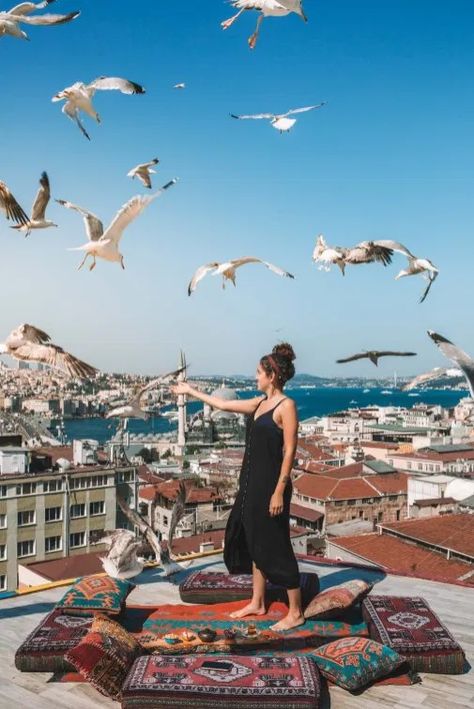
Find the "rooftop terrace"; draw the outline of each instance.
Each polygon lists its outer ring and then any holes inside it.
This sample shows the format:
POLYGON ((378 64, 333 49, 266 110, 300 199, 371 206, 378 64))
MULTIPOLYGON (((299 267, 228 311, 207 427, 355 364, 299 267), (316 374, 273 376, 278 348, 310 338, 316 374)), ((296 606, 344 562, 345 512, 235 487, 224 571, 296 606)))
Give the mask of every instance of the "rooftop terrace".
MULTIPOLYGON (((65 586, 0 600, 0 616, 2 632, 0 636, 0 707, 47 709, 87 709, 119 705, 101 695, 86 683, 60 683, 53 681, 51 674, 37 673, 20 673, 14 666, 14 651, 65 592, 65 586)), ((300 570, 320 574, 322 590, 353 578, 362 578, 376 583, 375 592, 379 594, 412 596, 417 595, 424 597, 462 646, 471 665, 474 659, 474 631, 472 622, 473 590, 468 587, 387 574, 373 568, 311 559, 300 560, 300 570)), ((331 687, 329 696, 325 697, 322 707, 336 709, 379 709, 392 706, 397 709, 437 709, 448 704, 452 707, 474 706, 474 672, 470 669, 463 675, 446 675, 422 674, 422 683, 414 686, 379 686, 368 689, 357 697, 337 687, 331 687)), ((197 558, 188 570, 175 577, 175 584, 164 578, 160 568, 147 569, 134 580, 137 586, 128 599, 129 604, 156 605, 180 602, 177 584, 192 570, 202 569, 220 571, 225 569, 220 554, 197 558)))

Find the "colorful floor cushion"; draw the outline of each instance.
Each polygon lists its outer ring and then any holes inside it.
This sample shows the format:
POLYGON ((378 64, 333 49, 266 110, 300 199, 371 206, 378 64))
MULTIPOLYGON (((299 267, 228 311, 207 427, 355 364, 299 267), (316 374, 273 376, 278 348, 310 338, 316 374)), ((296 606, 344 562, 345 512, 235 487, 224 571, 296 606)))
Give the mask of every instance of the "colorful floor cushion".
POLYGON ((163 605, 147 618, 143 624, 143 631, 137 636, 141 644, 152 652, 177 655, 196 653, 218 653, 257 652, 261 649, 279 650, 292 652, 308 647, 317 647, 335 638, 353 635, 368 636, 366 624, 355 619, 353 623, 321 620, 309 620, 303 625, 286 632, 274 632, 270 627, 287 614, 287 606, 280 602, 271 602, 264 619, 256 616, 235 620, 230 617, 230 613, 245 606, 245 600, 229 603, 193 606, 181 605, 163 605), (198 633, 206 628, 216 632, 216 637, 211 643, 200 640, 198 633), (164 636, 169 634, 177 636, 180 641, 175 644, 169 644, 164 636), (249 623, 255 627, 255 634, 249 634, 249 623), (234 638, 228 638, 228 631, 237 631, 234 638), (186 637, 185 633, 190 633, 196 637, 192 640, 186 637))
POLYGON ((17 650, 15 656, 15 665, 18 670, 26 672, 65 672, 74 668, 64 658, 65 653, 77 645, 90 629, 92 622, 92 617, 75 617, 63 614, 62 610, 53 609, 32 632, 17 650))
POLYGON ((214 709, 220 706, 229 709, 254 709, 265 706, 275 709, 315 709, 319 706, 320 682, 316 665, 310 659, 290 656, 277 658, 227 655, 218 656, 164 657, 155 655, 150 657, 144 656, 137 659, 123 686, 122 709, 162 708, 173 709, 192 706, 197 709, 214 709))
POLYGON ((390 674, 403 664, 404 660, 393 650, 371 639, 356 637, 349 637, 337 640, 327 644, 312 652, 311 656, 317 664, 322 675, 335 684, 350 691, 356 691, 390 674))
POLYGON ((124 580, 112 578, 108 576, 89 576, 78 579, 58 603, 56 607, 62 609, 64 613, 72 615, 92 615, 99 613, 110 615, 118 615, 121 611, 130 592, 135 588, 134 584, 124 580))
POLYGON ((363 601, 362 608, 363 615, 368 624, 370 636, 393 649, 406 658, 413 670, 447 674, 456 674, 464 672, 465 655, 461 647, 422 597, 370 596, 363 601))
POLYGON ((304 611, 305 618, 335 618, 342 615, 353 606, 361 601, 372 589, 373 585, 361 580, 350 580, 316 595, 308 604, 304 611))
POLYGON ((90 630, 82 639, 77 646, 66 653, 65 659, 91 684, 104 695, 113 699, 120 700, 124 681, 136 658, 143 654, 144 650, 134 637, 116 622, 105 616, 97 616, 93 620, 90 630))
MULTIPOLYGON (((208 604, 250 599, 252 595, 252 575, 242 574, 231 574, 220 572, 211 572, 197 571, 190 574, 184 582, 180 584, 179 589, 181 601, 189 603, 203 603, 208 604)), ((319 592, 319 580, 317 574, 302 572, 300 578, 303 607, 319 592)), ((276 600, 287 602, 287 595, 286 590, 267 582, 266 587, 266 595, 269 600, 276 600)))

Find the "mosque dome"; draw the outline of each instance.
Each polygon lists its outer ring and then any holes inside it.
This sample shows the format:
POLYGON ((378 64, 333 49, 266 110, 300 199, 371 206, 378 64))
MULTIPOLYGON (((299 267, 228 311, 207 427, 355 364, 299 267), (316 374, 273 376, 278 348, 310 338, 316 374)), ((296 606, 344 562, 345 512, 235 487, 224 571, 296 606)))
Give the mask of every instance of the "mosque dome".
MULTIPOLYGON (((224 381, 222 385, 214 390, 211 395, 217 398, 228 401, 233 400, 239 398, 236 390, 226 387, 224 381)), ((210 417, 214 420, 232 419, 235 418, 238 414, 228 411, 214 410, 210 417)))

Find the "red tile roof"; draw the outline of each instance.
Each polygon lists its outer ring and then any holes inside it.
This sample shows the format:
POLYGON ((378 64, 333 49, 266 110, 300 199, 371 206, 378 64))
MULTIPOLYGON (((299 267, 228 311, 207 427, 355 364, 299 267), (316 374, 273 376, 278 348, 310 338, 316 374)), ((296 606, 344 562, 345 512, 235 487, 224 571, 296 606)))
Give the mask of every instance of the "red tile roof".
POLYGON ((99 556, 104 556, 104 551, 77 555, 49 561, 36 562, 28 565, 29 569, 50 581, 56 581, 74 578, 103 572, 103 568, 99 556))
POLYGON ((399 444, 390 442, 374 441, 360 441, 358 445, 362 448, 372 448, 385 449, 396 450, 399 448, 399 444))
POLYGON ((73 461, 73 449, 72 445, 68 446, 44 446, 33 450, 33 456, 36 452, 41 455, 45 455, 51 457, 53 466, 55 465, 58 459, 63 458, 71 462, 73 461))
POLYGON ((413 504, 418 507, 424 507, 441 505, 450 504, 455 504, 457 503, 455 499, 450 497, 442 497, 438 498, 432 498, 416 500, 413 504))
POLYGON ((405 454, 401 453, 393 454, 394 459, 398 457, 403 458, 409 458, 419 460, 426 460, 436 462, 455 462, 458 460, 474 460, 474 447, 472 450, 468 450, 451 452, 438 452, 430 450, 425 451, 419 450, 417 452, 405 454))
MULTIPOLYGON (((342 537, 330 540, 332 546, 337 545, 350 552, 356 554, 366 561, 370 561, 394 573, 398 572, 422 577, 448 581, 458 580, 473 571, 474 567, 468 563, 456 560, 448 560, 440 553, 424 549, 406 541, 384 534, 364 534, 356 536, 342 537)), ((466 579, 467 582, 474 583, 474 575, 466 579)))
POLYGON ((323 513, 313 509, 292 503, 290 505, 290 516, 306 520, 311 522, 315 522, 324 517, 323 513))
MULTIPOLYGON (((175 479, 139 488, 139 497, 145 499, 153 501, 158 494, 170 501, 175 500, 179 490, 180 481, 175 479)), ((220 499, 220 496, 215 488, 208 486, 204 488, 197 488, 191 480, 185 480, 184 483, 187 491, 186 500, 187 504, 216 501, 220 499)))
MULTIPOLYGON (((182 555, 200 552, 200 544, 207 542, 214 542, 214 548, 218 550, 223 548, 224 544, 224 538, 225 530, 221 529, 219 530, 215 530, 187 537, 174 538, 172 544, 173 553, 177 555, 182 555)), ((167 548, 167 541, 163 542, 163 547, 167 548)))
POLYGON ((474 516, 467 513, 459 513, 439 516, 424 519, 408 520, 401 522, 381 525, 383 528, 404 536, 408 538, 437 546, 444 549, 448 549, 474 558, 474 516))
POLYGON ((298 493, 316 499, 333 500, 359 499, 407 493, 407 486, 408 476, 402 473, 388 473, 381 475, 372 475, 344 478, 340 479, 332 475, 313 475, 303 474, 293 482, 294 487, 298 493))

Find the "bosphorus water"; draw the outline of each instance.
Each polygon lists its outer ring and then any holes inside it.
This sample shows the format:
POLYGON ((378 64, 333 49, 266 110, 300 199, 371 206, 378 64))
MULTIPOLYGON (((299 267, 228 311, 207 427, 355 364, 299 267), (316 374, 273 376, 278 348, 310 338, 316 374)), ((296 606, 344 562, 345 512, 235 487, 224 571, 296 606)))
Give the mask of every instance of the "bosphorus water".
MULTIPOLYGON (((461 398, 468 396, 468 391, 440 390, 428 390, 417 392, 419 396, 409 396, 414 393, 393 389, 391 394, 382 394, 383 389, 373 388, 368 391, 358 388, 329 387, 287 389, 287 394, 296 401, 300 421, 315 416, 321 416, 351 407, 375 405, 410 407, 421 404, 438 405, 448 408, 455 406, 461 398)), ((117 421, 101 418, 65 420, 64 426, 67 439, 71 441, 75 438, 89 438, 104 442, 112 437, 117 427, 117 421)), ((159 416, 153 416, 148 420, 129 420, 128 429, 132 434, 145 433, 164 433, 174 430, 177 424, 159 416)), ((200 409, 202 404, 191 400, 188 405, 188 412, 193 413, 200 409)), ((238 393, 242 399, 258 395, 256 391, 244 391, 238 393)))

